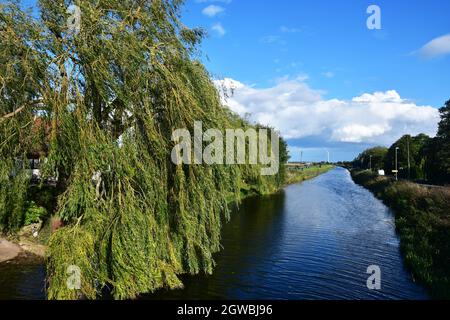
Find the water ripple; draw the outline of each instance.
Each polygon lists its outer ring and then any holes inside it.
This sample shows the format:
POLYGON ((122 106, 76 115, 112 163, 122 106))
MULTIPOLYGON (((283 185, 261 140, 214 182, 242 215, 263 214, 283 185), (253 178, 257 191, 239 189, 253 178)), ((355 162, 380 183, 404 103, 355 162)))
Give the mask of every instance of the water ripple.
MULTIPOLYGON (((413 282, 409 273, 405 270, 401 256, 392 213, 368 191, 354 184, 347 170, 336 169, 313 180, 286 188, 284 192, 268 197, 246 199, 238 209, 234 210, 231 222, 225 225, 223 233, 223 251, 215 256, 217 266, 212 276, 183 277, 185 290, 162 292, 144 297, 150 299, 295 299, 315 300, 322 299, 332 300, 419 299, 428 299, 425 289, 413 282), (367 288, 367 268, 371 265, 377 265, 381 268, 382 290, 373 292, 367 288)), ((22 266, 0 266, 0 298, 33 299, 44 298, 43 290, 44 268, 40 266, 22 266)))
POLYGON ((347 170, 336 169, 311 181, 289 187, 282 193, 271 197, 247 199, 234 214, 232 220, 225 228, 223 236, 224 251, 216 257, 217 267, 213 276, 187 277, 185 290, 155 295, 148 298, 177 298, 200 299, 216 298, 229 299, 298 299, 312 300, 325 299, 333 300, 418 299, 428 299, 425 289, 413 282, 409 273, 405 270, 399 249, 399 241, 395 232, 394 218, 389 209, 369 192, 353 183, 347 170), (382 274, 382 290, 370 291, 366 284, 368 277, 367 268, 372 265, 380 266, 382 274))

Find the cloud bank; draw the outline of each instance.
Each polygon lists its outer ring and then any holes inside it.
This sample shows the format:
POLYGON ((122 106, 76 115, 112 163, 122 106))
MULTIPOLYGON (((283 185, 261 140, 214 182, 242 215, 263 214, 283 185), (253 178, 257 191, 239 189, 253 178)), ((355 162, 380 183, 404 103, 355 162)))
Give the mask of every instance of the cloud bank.
POLYGON ((249 116, 251 121, 272 126, 279 130, 285 138, 292 140, 313 140, 315 146, 319 147, 332 144, 390 145, 404 134, 415 134, 424 133, 432 136, 436 134, 439 117, 438 110, 430 106, 418 105, 401 97, 397 91, 393 90, 383 92, 365 93, 350 100, 330 99, 324 99, 322 91, 311 88, 306 82, 305 76, 294 79, 283 78, 273 87, 261 89, 251 87, 232 79, 216 80, 215 83, 224 94, 224 103, 237 113, 243 116, 249 116))

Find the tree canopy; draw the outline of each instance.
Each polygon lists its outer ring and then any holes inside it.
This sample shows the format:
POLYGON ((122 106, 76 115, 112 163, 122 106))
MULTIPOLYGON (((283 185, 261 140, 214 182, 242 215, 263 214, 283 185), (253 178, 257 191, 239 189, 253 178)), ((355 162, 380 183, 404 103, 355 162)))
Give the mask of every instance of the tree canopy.
MULTIPOLYGON (((55 177, 59 184, 55 215, 63 220, 64 227, 55 232, 50 239, 47 265, 48 297, 54 299, 96 298, 105 287, 110 288, 115 298, 133 298, 142 293, 183 286, 178 276, 184 274, 211 273, 214 267, 213 254, 220 249, 220 232, 223 219, 228 217, 228 201, 239 201, 241 189, 251 189, 263 195, 282 186, 282 171, 274 177, 261 177, 259 165, 174 165, 169 157, 174 144, 171 139, 172 131, 181 128, 193 129, 194 121, 202 121, 204 128, 251 128, 250 124, 230 112, 222 103, 219 95, 203 65, 195 59, 198 44, 203 36, 202 30, 186 28, 180 20, 179 11, 182 0, 90 0, 74 1, 82 13, 81 28, 76 34, 67 29, 68 7, 73 2, 60 0, 39 0, 39 16, 23 11, 14 0, 0 5, 0 225, 6 230, 13 230, 22 226, 29 186, 27 154, 35 150, 41 150, 43 179, 55 177), (67 288, 67 269, 71 265, 81 269, 82 282, 81 291, 67 288)), ((286 144, 282 143, 281 158, 287 160, 286 144)))
POLYGON ((378 170, 384 168, 384 164, 388 149, 384 147, 375 147, 366 150, 362 153, 354 160, 353 165, 355 167, 363 169, 369 169, 378 170))
POLYGON ((431 139, 430 137, 424 134, 420 134, 420 135, 413 137, 409 135, 405 135, 393 144, 389 149, 385 162, 386 169, 390 172, 395 169, 395 149, 399 148, 397 154, 398 162, 399 176, 406 179, 425 180, 427 176, 425 168, 427 157, 426 151, 431 139))
POLYGON ((440 110, 441 120, 439 124, 438 132, 436 137, 433 141, 429 149, 430 151, 429 169, 431 178, 437 182, 444 183, 450 183, 450 99, 440 110))

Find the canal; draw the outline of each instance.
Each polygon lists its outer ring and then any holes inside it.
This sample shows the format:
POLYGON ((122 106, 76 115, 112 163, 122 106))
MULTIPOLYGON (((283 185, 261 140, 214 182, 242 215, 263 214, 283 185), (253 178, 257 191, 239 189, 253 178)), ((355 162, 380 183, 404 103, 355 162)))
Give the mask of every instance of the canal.
MULTIPOLYGON (((312 180, 288 187, 280 193, 271 196, 246 198, 239 208, 235 208, 230 222, 223 227, 223 250, 214 258, 217 264, 214 274, 210 276, 183 277, 185 289, 170 292, 162 291, 142 297, 146 299, 296 299, 339 299, 429 299, 426 291, 412 280, 410 273, 404 267, 399 248, 399 240, 395 232, 394 217, 390 210, 369 192, 353 182, 348 171, 340 167, 312 180), (381 290, 368 290, 367 285, 367 268, 374 265, 379 266, 381 273, 381 290)), ((13 265, 0 266, 0 298, 45 298, 42 288, 44 283, 44 268, 39 265, 13 265)))

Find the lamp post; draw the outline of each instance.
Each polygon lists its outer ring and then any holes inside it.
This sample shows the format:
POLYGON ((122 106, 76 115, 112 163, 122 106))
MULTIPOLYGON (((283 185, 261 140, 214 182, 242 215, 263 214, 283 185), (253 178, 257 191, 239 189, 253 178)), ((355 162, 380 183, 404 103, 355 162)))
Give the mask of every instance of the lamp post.
POLYGON ((397 147, 396 146, 395 153, 395 173, 396 181, 398 181, 398 150, 401 148, 397 147))

